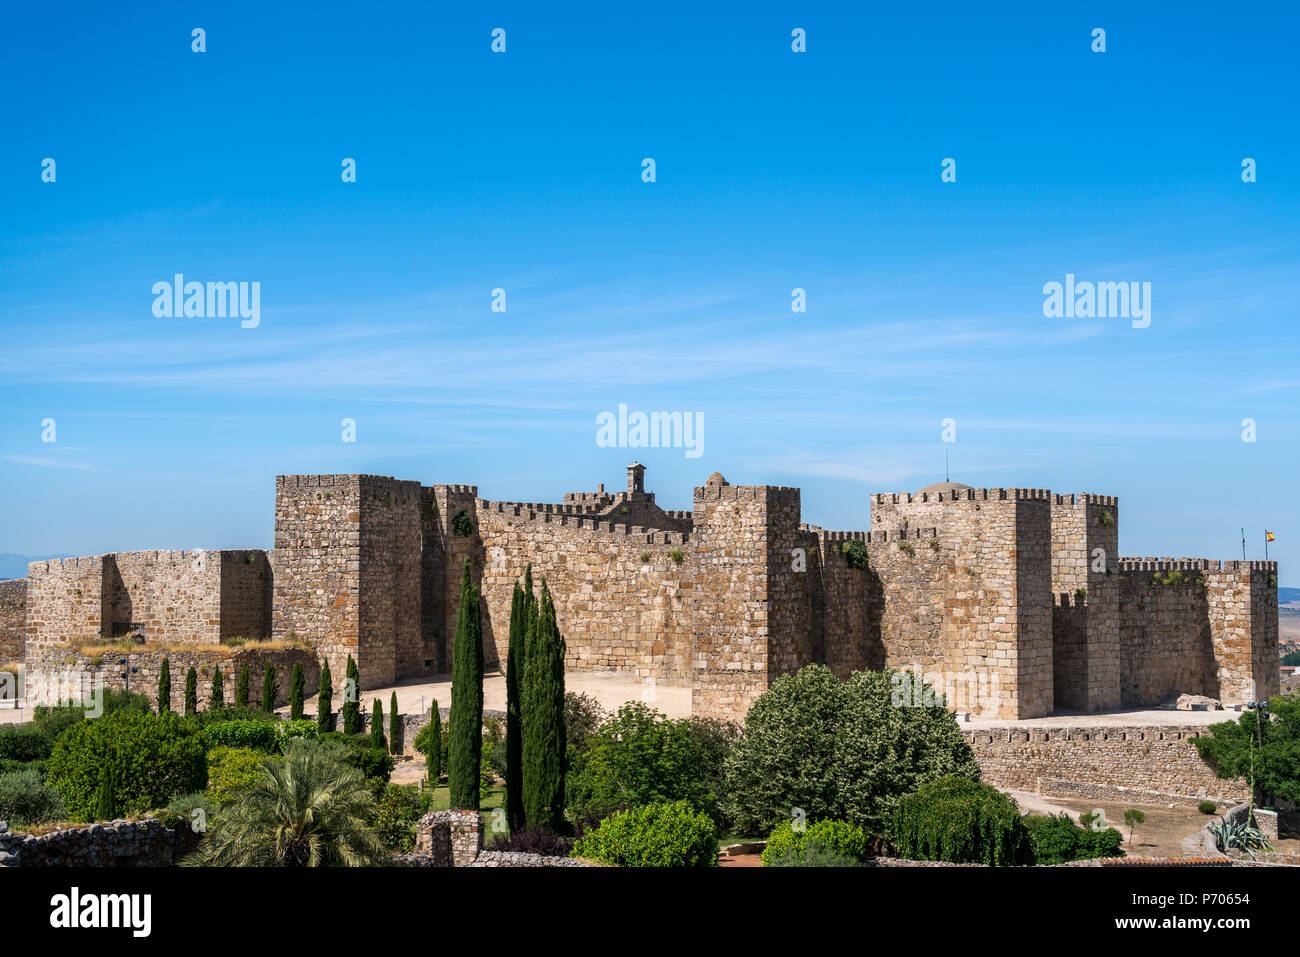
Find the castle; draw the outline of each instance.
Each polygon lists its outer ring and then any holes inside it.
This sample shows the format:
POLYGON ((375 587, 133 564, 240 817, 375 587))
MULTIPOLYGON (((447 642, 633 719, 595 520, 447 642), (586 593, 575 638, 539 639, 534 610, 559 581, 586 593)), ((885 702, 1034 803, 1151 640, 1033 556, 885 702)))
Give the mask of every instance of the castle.
POLYGON ((867 531, 829 531, 802 522, 798 488, 731 485, 717 472, 695 490, 692 511, 664 511, 645 488, 645 466, 633 463, 623 492, 575 492, 552 504, 487 501, 470 485, 432 485, 369 474, 277 476, 274 550, 135 552, 31 563, 26 580, 0 583, 0 661, 23 661, 28 679, 59 669, 97 668, 112 686, 133 680, 146 690, 164 651, 178 686, 187 663, 207 674, 253 656, 255 681, 264 657, 282 673, 295 662, 306 664, 311 694, 320 661, 328 659, 337 687, 349 654, 357 661, 363 690, 449 670, 464 559, 481 587, 485 651, 489 665, 505 661, 512 587, 528 565, 550 585, 572 670, 623 672, 654 683, 691 688, 693 713, 740 718, 773 678, 818 661, 840 674, 887 665, 919 671, 948 697, 949 707, 1000 718, 1033 718, 1061 709, 1090 712, 1156 705, 1184 692, 1241 704, 1279 691, 1276 562, 1118 557, 1118 499, 1020 488, 974 488, 946 481, 911 494, 875 494, 867 531), (247 639, 281 641, 263 652, 247 639))

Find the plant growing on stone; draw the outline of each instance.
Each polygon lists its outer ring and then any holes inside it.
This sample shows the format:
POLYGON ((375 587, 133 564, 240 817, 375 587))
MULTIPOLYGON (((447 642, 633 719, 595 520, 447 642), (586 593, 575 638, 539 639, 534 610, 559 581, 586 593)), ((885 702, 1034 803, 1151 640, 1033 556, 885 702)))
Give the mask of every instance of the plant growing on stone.
POLYGON ((197 671, 194 666, 190 666, 186 673, 184 708, 185 715, 195 715, 197 712, 197 671))
POLYGON ((460 598, 453 647, 452 694, 449 724, 449 796, 451 809, 477 810, 480 806, 481 738, 483 702, 483 652, 479 593, 472 580, 470 560, 465 558, 460 598))
POLYGON ((904 541, 899 544, 900 551, 911 557, 915 555, 915 546, 910 542, 904 541))
POLYGON ((1100 517, 1100 524, 1104 527, 1113 527, 1115 524, 1115 519, 1112 513, 1108 511, 1103 511, 1100 517))
POLYGON ((159 669, 158 690, 157 694, 158 710, 160 714, 171 710, 171 696, 170 663, 168 657, 164 657, 159 669))
POLYGON ((236 706, 242 708, 247 708, 249 704, 249 667, 245 663, 241 668, 237 681, 236 694, 236 706))
POLYGON ((305 678, 301 662, 295 662, 291 677, 290 700, 289 699, 291 720, 299 720, 303 719, 305 678))
POLYGON ((676 564, 681 564, 684 559, 684 554, 681 549, 673 548, 668 551, 669 558, 676 564))
POLYGON ((317 713, 316 718, 318 729, 322 734, 334 730, 334 715, 332 709, 332 679, 328 659, 322 663, 317 704, 317 713))
POLYGON ((268 662, 265 667, 262 688, 261 707, 264 712, 271 713, 275 711, 275 702, 279 691, 277 675, 274 666, 268 662))
POLYGON ((342 706, 343 724, 343 734, 348 735, 354 735, 360 732, 361 723, 360 719, 359 700, 360 685, 358 668, 353 658, 349 654, 346 669, 346 679, 342 706))
POLYGON ((466 511, 462 511, 457 514, 453 520, 452 526, 454 534, 461 537, 469 537, 474 533, 475 527, 472 519, 466 511))
POLYGON ((842 543, 840 551, 844 556, 849 567, 863 569, 868 568, 868 550, 865 543, 857 539, 852 539, 842 543))

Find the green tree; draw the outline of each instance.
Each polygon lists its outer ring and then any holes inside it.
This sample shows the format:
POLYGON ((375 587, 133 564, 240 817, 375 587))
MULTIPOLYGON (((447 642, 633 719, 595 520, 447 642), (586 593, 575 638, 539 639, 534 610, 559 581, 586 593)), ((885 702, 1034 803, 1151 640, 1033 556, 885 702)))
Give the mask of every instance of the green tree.
POLYGON ((120 813, 116 795, 116 779, 115 766, 111 763, 105 763, 101 769, 95 803, 94 819, 98 821, 110 821, 116 819, 120 813))
POLYGON ((63 797, 73 820, 86 820, 95 814, 101 775, 106 764, 113 766, 115 795, 119 811, 130 814, 164 807, 174 795, 200 791, 207 785, 207 743, 195 720, 168 712, 161 715, 121 709, 97 719, 78 722, 60 733, 47 764, 47 780, 63 797))
POLYGON ((220 666, 215 666, 211 686, 210 699, 208 709, 210 711, 224 708, 224 678, 220 666))
POLYGON ((450 807, 455 809, 477 810, 480 805, 480 781, 482 738, 483 685, 483 652, 479 593, 472 580, 470 561, 466 558, 463 566, 462 585, 453 646, 452 695, 449 723, 449 764, 448 768, 450 807))
POLYGON ((682 799, 719 821, 716 770, 722 759, 697 738, 690 719, 672 720, 641 702, 628 702, 590 737, 580 770, 570 776, 568 802, 580 822, 593 823, 620 809, 655 803, 669 803, 682 799))
POLYGON ((416 751, 425 755, 429 789, 437 787, 442 771, 443 744, 440 711, 435 698, 431 703, 430 720, 417 734, 413 745, 416 751))
POLYGON ((318 695, 316 720, 319 732, 324 733, 332 732, 334 728, 334 715, 332 709, 332 677, 328 660, 325 660, 322 665, 318 695))
POLYGON ((261 707, 264 712, 271 713, 275 711, 275 702, 279 691, 277 675, 274 666, 268 662, 265 667, 262 686, 261 707))
POLYGON ((899 800, 889 823, 889 839, 904 859, 986 864, 990 866, 1016 866, 1033 864, 1034 845, 1029 831, 1014 800, 996 788, 967 777, 953 775, 929 782, 899 800))
POLYGON ((301 662, 295 662, 292 673, 290 695, 290 716, 292 720, 301 720, 303 716, 304 688, 305 680, 301 662))
POLYGON ((1267 805, 1273 805, 1278 797, 1300 802, 1300 697, 1285 697, 1278 695, 1269 700, 1267 713, 1257 709, 1245 710, 1236 721, 1217 723, 1209 726, 1209 734, 1191 739, 1201 756, 1213 764, 1217 777, 1225 779, 1242 778, 1255 781, 1256 799, 1267 805))
POLYGON ((370 743, 372 749, 388 750, 383 729, 383 711, 381 701, 377 698, 373 700, 370 733, 370 743))
POLYGON ((183 863, 192 866, 377 866, 391 862, 391 856, 370 826, 375 816, 375 803, 360 772, 346 763, 337 749, 294 738, 287 743, 283 761, 265 763, 259 782, 241 791, 219 814, 197 851, 183 863))
POLYGON ((856 672, 843 682, 824 665, 810 665, 775 680, 748 711, 740 739, 724 763, 723 810, 740 833, 765 833, 787 818, 792 807, 803 808, 809 820, 840 819, 859 826, 869 835, 880 836, 899 799, 928 782, 951 774, 978 780, 980 770, 955 718, 925 684, 914 685, 912 673, 889 670, 856 672))
POLYGON ((158 710, 160 714, 171 710, 171 692, 170 663, 168 657, 164 657, 160 667, 159 673, 157 699, 158 703, 158 710))
POLYGON ((1136 825, 1145 823, 1145 816, 1144 812, 1138 809, 1131 808, 1124 811, 1124 824, 1130 828, 1130 833, 1127 843, 1131 846, 1136 825))
POLYGON ((389 722, 389 736, 390 754, 401 754, 404 749, 403 745, 402 734, 401 718, 398 712, 398 704, 395 690, 390 697, 389 722))
POLYGON ((360 690, 359 671, 353 658, 349 654, 346 669, 346 676, 342 707, 343 723, 343 734, 348 735, 354 735, 360 732, 361 721, 360 717, 359 694, 360 690))
MULTIPOLYGON (((527 607, 524 589, 516 579, 513 589, 509 631, 506 677, 507 700, 506 731, 506 808, 508 825, 512 833, 522 830, 525 824, 522 788, 522 735, 520 711, 520 672, 524 659, 524 644, 527 631, 527 607)), ((526 572, 531 589, 531 564, 526 572)))
POLYGON ((241 668, 237 679, 236 698, 236 706, 240 708, 247 708, 249 705, 249 681, 250 677, 248 664, 244 664, 241 668))
POLYGON ((553 830, 560 828, 564 822, 566 754, 564 679, 565 642, 558 628, 554 603, 544 578, 536 615, 529 621, 521 695, 522 761, 522 785, 525 822, 529 828, 541 827, 553 830))
POLYGON ((192 664, 187 670, 185 686, 184 713, 187 715, 193 715, 197 714, 197 670, 192 664))

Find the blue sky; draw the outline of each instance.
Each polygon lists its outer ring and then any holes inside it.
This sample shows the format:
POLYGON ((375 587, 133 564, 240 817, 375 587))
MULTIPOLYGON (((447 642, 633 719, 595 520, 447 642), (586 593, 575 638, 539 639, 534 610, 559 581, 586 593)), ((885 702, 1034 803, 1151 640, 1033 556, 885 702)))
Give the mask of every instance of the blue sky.
POLYGON ((1242 525, 1255 558, 1270 526, 1285 585, 1300 540, 1295 501, 1300 382, 1295 362, 1300 249, 1294 6, 1041 4, 841 9, 821 4, 652 5, 589 12, 502 3, 464 11, 429 5, 134 4, 129 9, 87 3, 10 9, 0 45, 0 333, 0 552, 81 554, 141 548, 270 546, 275 473, 360 471, 478 485, 484 497, 555 501, 567 490, 621 485, 634 457, 665 507, 690 508, 691 488, 717 469, 735 483, 801 485, 805 520, 833 528, 865 528, 870 492, 912 490, 942 477, 945 447, 961 482, 1119 494, 1123 552, 1239 558, 1242 525), (1152 322, 1044 318, 1042 285, 1065 278, 1152 283, 1152 322), (262 321, 154 318, 152 286, 181 272, 190 280, 260 282, 262 321), (618 408, 703 413, 705 450, 598 448, 595 416, 618 408), (507 30, 507 53, 489 51, 493 27, 507 30), (1241 182, 1242 158, 1258 161, 1258 183, 1241 182), (340 182, 342 158, 356 158, 357 183, 340 182), (192 28, 207 30, 207 53, 190 52, 192 28), (807 289, 807 313, 790 311, 792 288, 807 289), (1107 52, 1090 52, 1092 28, 1107 29, 1107 52), (939 182, 944 157, 957 159, 957 182, 939 182), (792 28, 807 30, 807 53, 790 51, 792 28), (341 442, 341 419, 356 419, 357 442, 341 442), (41 182, 42 158, 56 159, 57 182, 41 182), (641 182, 642 158, 655 158, 657 182, 641 182), (956 443, 941 442, 942 419, 956 420, 956 443), (489 309, 495 287, 506 289, 507 312, 489 309), (56 420, 57 442, 41 442, 43 419, 56 420), (1257 421, 1257 441, 1240 440, 1245 417, 1257 421))

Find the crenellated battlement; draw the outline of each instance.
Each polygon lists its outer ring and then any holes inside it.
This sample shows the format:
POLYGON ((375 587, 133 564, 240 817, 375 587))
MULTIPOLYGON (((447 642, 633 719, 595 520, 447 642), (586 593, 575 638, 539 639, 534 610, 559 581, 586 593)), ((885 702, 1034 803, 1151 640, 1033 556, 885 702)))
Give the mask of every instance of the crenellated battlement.
POLYGON ((1066 506, 1087 505, 1113 508, 1118 507, 1118 497, 1091 493, 1078 493, 1074 494, 1053 494, 1051 502, 1055 505, 1066 506))
POLYGON ((1278 566, 1277 561, 1249 560, 1213 560, 1201 558, 1173 557, 1122 557, 1117 560, 1116 568, 1120 573, 1139 572, 1193 571, 1208 572, 1259 572, 1276 574, 1278 566))
POLYGON ((883 544, 891 542, 913 541, 935 539, 939 536, 936 528, 930 528, 903 528, 891 530, 873 530, 865 540, 869 544, 883 544))
POLYGON ((872 497, 872 503, 880 505, 904 505, 922 503, 1011 501, 1020 500, 1049 500, 1053 497, 1049 489, 1007 487, 1009 488, 976 488, 960 489, 947 492, 889 493, 875 493, 872 497))

